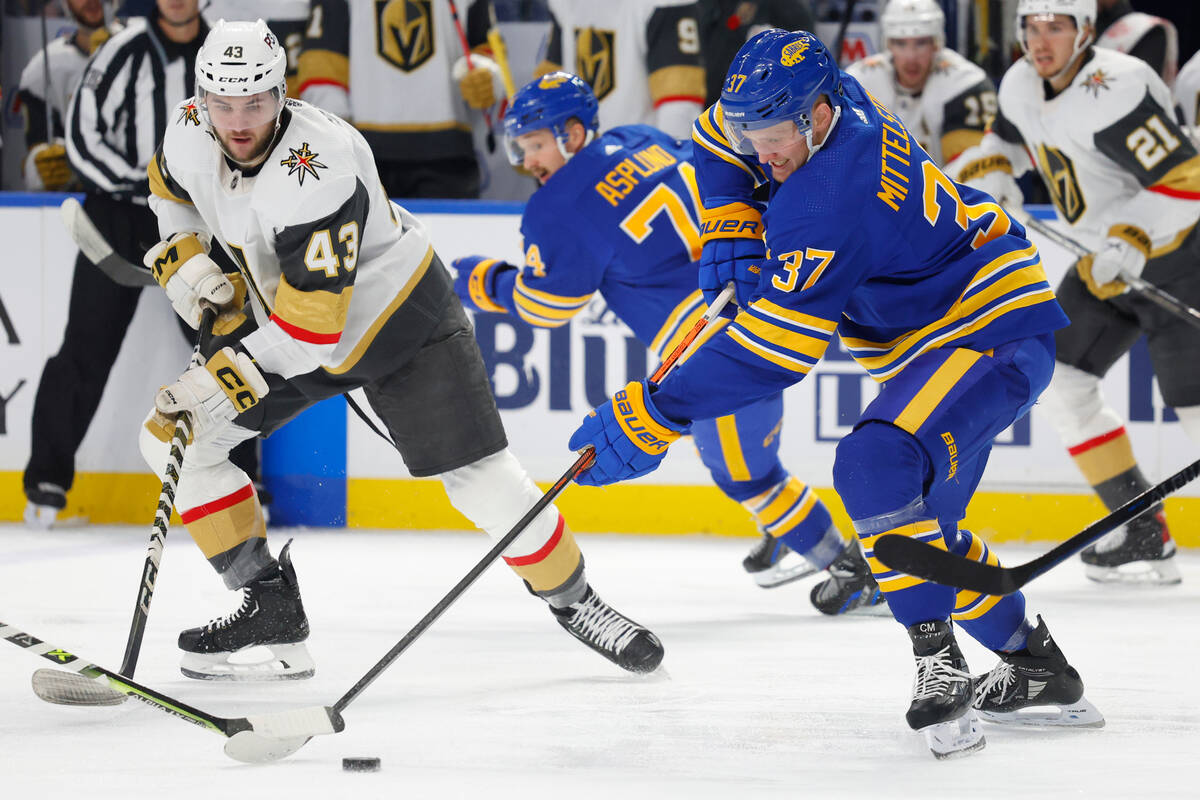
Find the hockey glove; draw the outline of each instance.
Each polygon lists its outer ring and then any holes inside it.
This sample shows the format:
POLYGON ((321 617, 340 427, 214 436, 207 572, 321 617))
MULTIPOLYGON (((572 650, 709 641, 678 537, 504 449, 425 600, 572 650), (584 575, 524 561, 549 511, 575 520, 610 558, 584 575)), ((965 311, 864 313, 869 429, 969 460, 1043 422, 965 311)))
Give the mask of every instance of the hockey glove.
POLYGON ((26 188, 32 191, 58 191, 66 189, 75 179, 68 162, 65 146, 61 139, 53 142, 37 144, 28 152, 25 173, 26 188))
POLYGON ((451 264, 457 272, 454 283, 454 289, 466 307, 475 311, 507 313, 508 309, 496 299, 495 287, 497 277, 506 270, 517 270, 514 266, 503 261, 482 256, 468 256, 454 260, 451 264))
POLYGON ((666 454, 668 446, 688 430, 688 426, 671 422, 657 412, 651 401, 652 386, 644 380, 639 382, 631 382, 608 402, 591 411, 569 440, 570 449, 578 451, 590 445, 596 450, 594 464, 574 478, 578 484, 598 486, 642 476, 656 469, 666 454))
MULTIPOLYGON (((765 258, 765 245, 760 211, 744 203, 732 203, 716 208, 702 210, 702 250, 698 271, 698 282, 706 303, 710 305, 729 282, 734 282, 737 305, 744 309, 758 296, 760 279, 765 258)), ((727 304, 720 314, 730 318, 736 317, 737 309, 727 304)))
POLYGON ((163 414, 172 417, 180 412, 189 412, 192 416, 193 438, 198 441, 209 438, 240 414, 254 407, 269 391, 268 383, 249 354, 226 347, 214 354, 204 365, 188 369, 176 382, 159 390, 155 398, 155 408, 163 414))
POLYGON ((1144 230, 1132 225, 1119 225, 1111 228, 1104 247, 1097 253, 1084 256, 1075 264, 1079 275, 1092 293, 1102 300, 1117 296, 1129 290, 1128 286, 1119 278, 1123 275, 1140 277, 1151 251, 1151 242, 1149 236, 1144 230))
POLYGON ((208 244, 193 233, 177 233, 167 240, 159 242, 146 253, 143 261, 166 292, 176 312, 194 329, 198 329, 202 316, 201 303, 207 301, 223 311, 232 307, 236 294, 234 287, 217 264, 208 257, 208 244))
POLYGON ((468 106, 474 109, 484 109, 493 105, 498 97, 504 93, 502 72, 499 67, 492 59, 472 53, 469 68, 465 57, 460 58, 453 67, 452 76, 458 83, 461 94, 468 106))

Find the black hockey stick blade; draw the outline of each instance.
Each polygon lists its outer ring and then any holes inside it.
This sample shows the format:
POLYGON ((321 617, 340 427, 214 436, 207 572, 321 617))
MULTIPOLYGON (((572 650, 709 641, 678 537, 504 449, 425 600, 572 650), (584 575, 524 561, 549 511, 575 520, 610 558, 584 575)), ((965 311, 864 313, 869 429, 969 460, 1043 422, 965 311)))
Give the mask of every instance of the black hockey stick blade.
POLYGON ((315 735, 337 733, 344 729, 344 722, 338 712, 331 707, 319 706, 245 717, 227 718, 210 714, 81 658, 70 652, 0 621, 0 638, 42 657, 71 672, 106 685, 111 689, 137 699, 158 710, 228 738, 225 747, 226 754, 233 758, 250 763, 261 763, 280 759, 296 751, 315 735))
POLYGON ((1094 541, 1141 515, 1200 475, 1200 459, 1139 495, 1041 556, 1024 564, 1009 568, 985 564, 959 556, 920 541, 896 534, 883 535, 875 543, 873 554, 888 567, 932 582, 989 595, 1008 595, 1071 557, 1094 541))

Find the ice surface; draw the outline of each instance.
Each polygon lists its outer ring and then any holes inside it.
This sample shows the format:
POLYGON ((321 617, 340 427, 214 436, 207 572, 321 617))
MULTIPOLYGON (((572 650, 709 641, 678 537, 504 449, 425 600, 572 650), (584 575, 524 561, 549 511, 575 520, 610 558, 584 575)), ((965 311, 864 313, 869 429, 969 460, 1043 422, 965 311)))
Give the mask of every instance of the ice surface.
MULTIPOLYGON (((593 586, 615 607, 656 630, 666 645, 665 676, 629 676, 571 639, 503 564, 497 565, 345 712, 345 732, 316 738, 284 761, 262 766, 239 765, 222 754, 222 738, 139 704, 83 709, 47 705, 32 695, 28 676, 47 662, 0 642, 0 762, 4 798, 33 797, 50 787, 88 798, 298 797, 531 798, 955 797, 1196 797, 1195 754, 1200 743, 1200 637, 1200 554, 1180 554, 1184 585, 1164 590, 1101 586, 1087 582, 1078 563, 1066 565, 1029 585, 1030 611, 1042 613, 1109 723, 1101 730, 1009 730, 986 724, 987 749, 968 758, 938 763, 903 721, 913 671, 907 636, 888 618, 829 619, 812 610, 806 597, 815 577, 773 590, 758 589, 740 568, 749 538, 580 536, 593 586), (339 762, 344 756, 379 756, 379 773, 345 773, 339 762)), ((447 591, 488 548, 481 534, 297 531, 293 553, 313 631, 309 646, 318 668, 314 680, 263 685, 192 682, 177 672, 176 633, 238 606, 182 529, 168 537, 137 680, 215 714, 232 717, 333 703, 447 591)), ((17 525, 0 525, 0 619, 112 669, 120 665, 149 528, 94 527, 37 533, 17 525)), ((974 671, 989 669, 994 657, 963 636, 963 649, 974 671)), ((1046 547, 1000 547, 1001 558, 1019 564, 1046 547)), ((275 552, 286 533, 272 531, 275 552)))

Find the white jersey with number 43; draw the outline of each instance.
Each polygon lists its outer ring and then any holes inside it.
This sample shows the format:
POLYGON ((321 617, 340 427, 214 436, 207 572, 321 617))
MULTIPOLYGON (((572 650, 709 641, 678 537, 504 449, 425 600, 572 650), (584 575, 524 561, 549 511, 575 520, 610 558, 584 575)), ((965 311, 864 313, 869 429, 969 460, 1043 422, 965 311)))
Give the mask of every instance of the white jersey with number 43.
POLYGON ((434 254, 425 227, 398 205, 390 202, 379 180, 372 153, 360 134, 342 119, 300 101, 286 100, 278 140, 255 175, 246 175, 226 159, 200 119, 194 98, 177 105, 164 139, 149 168, 152 206, 164 237, 176 232, 205 232, 234 259, 247 282, 258 329, 241 340, 263 368, 287 378, 321 368, 338 375, 357 365, 385 320, 399 307, 411 286, 430 266, 434 254))
POLYGON ((1017 62, 1006 72, 999 89, 999 112, 982 144, 964 153, 956 164, 956 180, 969 180, 973 173, 990 168, 996 155, 1007 157, 1016 176, 1033 167, 1040 172, 1061 217, 1076 229, 1074 234, 1087 248, 1099 249, 1113 226, 1133 224, 1149 234, 1156 252, 1177 245, 1200 217, 1200 159, 1195 146, 1175 121, 1171 93, 1153 69, 1138 58, 1096 47, 1068 88, 1049 98, 1045 84, 1025 58, 1017 62))
POLYGON ((997 108, 997 97, 994 85, 982 69, 953 50, 943 48, 935 55, 929 77, 920 94, 907 91, 897 85, 892 57, 889 52, 877 53, 850 65, 845 71, 859 81, 879 103, 898 115, 904 124, 938 165, 946 165, 969 147, 978 144, 997 108))

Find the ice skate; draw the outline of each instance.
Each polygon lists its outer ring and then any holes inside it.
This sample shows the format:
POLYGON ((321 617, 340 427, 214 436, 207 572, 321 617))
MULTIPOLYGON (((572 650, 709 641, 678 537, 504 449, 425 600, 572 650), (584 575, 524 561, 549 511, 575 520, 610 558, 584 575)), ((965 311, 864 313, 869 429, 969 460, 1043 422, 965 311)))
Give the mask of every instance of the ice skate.
POLYGON ((608 606, 589 585, 583 598, 576 603, 564 608, 550 608, 558 623, 574 637, 622 668, 634 673, 648 673, 654 671, 663 660, 664 650, 658 636, 608 606))
POLYGON ((48 483, 39 483, 36 488, 26 488, 27 502, 23 516, 25 524, 31 527, 46 530, 54 527, 59 513, 66 507, 66 493, 62 487, 48 483))
POLYGON ((923 735, 934 756, 939 759, 951 758, 982 749, 986 743, 972 704, 972 680, 949 623, 941 621, 928 621, 911 626, 908 631, 912 639, 917 671, 914 680, 912 702, 906 714, 908 725, 923 735))
POLYGON ((761 588, 773 588, 814 574, 818 570, 807 559, 792 550, 779 539, 772 537, 769 533, 763 532, 762 538, 742 562, 744 568, 761 588))
POLYGON ((309 626, 301 601, 295 571, 290 561, 290 540, 280 553, 276 572, 245 585, 242 606, 225 617, 210 621, 207 625, 182 631, 179 637, 179 648, 184 652, 180 671, 187 677, 204 680, 257 681, 304 679, 314 675, 315 667, 304 643, 309 634, 309 626))
POLYGON ((827 568, 830 577, 814 586, 810 594, 811 603, 821 612, 828 615, 839 615, 853 612, 864 615, 890 615, 886 601, 867 564, 856 541, 850 541, 842 552, 827 568))
POLYGON ((1084 686, 1077 671, 1071 667, 1051 636, 1046 625, 1039 615, 1037 626, 1029 636, 1026 648, 1012 653, 999 653, 1001 660, 989 673, 976 679, 974 706, 983 720, 995 723, 1023 725, 1101 727, 1105 724, 1103 716, 1083 695, 1084 686))
POLYGON ((1085 574, 1091 580, 1103 583, 1118 583, 1152 585, 1169 585, 1181 583, 1181 577, 1174 559, 1176 546, 1169 532, 1164 514, 1160 512, 1152 515, 1146 515, 1114 531, 1082 551, 1081 558, 1085 565, 1085 574))

